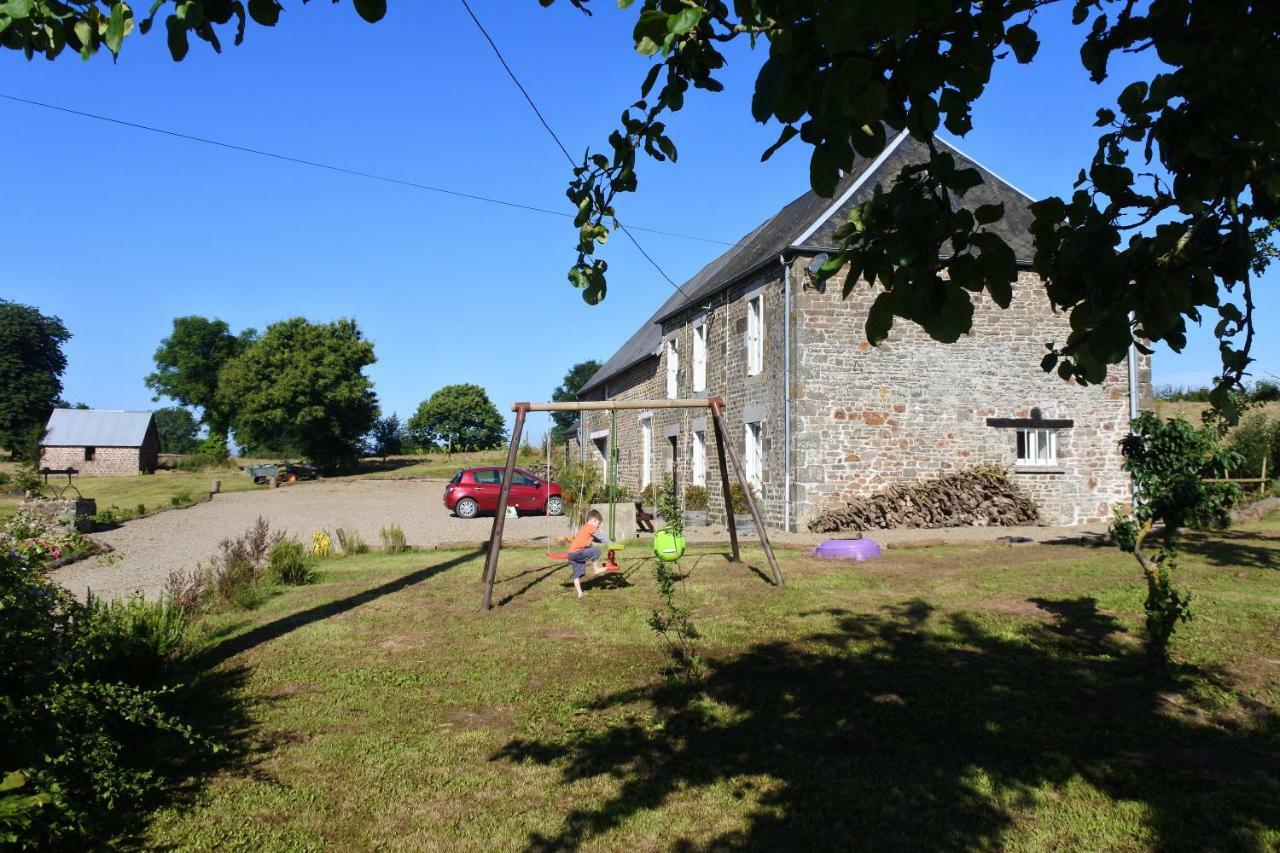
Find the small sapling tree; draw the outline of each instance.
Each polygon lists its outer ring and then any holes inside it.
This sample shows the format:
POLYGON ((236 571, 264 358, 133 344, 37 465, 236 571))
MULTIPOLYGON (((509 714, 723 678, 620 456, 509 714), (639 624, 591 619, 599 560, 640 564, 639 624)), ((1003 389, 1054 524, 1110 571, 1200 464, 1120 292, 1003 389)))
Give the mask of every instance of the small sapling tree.
MULTIPOLYGON (((683 586, 683 575, 679 573, 679 562, 657 559, 654 574, 661 599, 661 606, 653 611, 649 620, 650 627, 664 642, 673 662, 670 673, 675 682, 687 684, 699 682, 702 674, 702 661, 697 652, 696 643, 700 636, 693 622, 692 609, 688 604, 687 595, 682 595, 683 603, 677 603, 677 588, 683 586)), ((682 541, 684 525, 683 515, 673 478, 667 477, 658 499, 658 511, 665 521, 664 529, 682 541)))
POLYGON ((1132 512, 1117 509, 1111 532, 1120 549, 1133 554, 1143 570, 1148 590, 1145 603, 1148 652, 1154 662, 1162 663, 1167 659, 1169 641, 1178 623, 1191 620, 1191 594, 1174 586, 1171 574, 1177 565, 1179 532, 1186 526, 1203 527, 1223 522, 1240 489, 1233 484, 1206 481, 1239 462, 1237 454, 1221 447, 1212 427, 1196 428, 1183 419, 1163 419, 1149 411, 1132 422, 1132 433, 1121 442, 1125 470, 1132 474, 1137 495, 1132 512))

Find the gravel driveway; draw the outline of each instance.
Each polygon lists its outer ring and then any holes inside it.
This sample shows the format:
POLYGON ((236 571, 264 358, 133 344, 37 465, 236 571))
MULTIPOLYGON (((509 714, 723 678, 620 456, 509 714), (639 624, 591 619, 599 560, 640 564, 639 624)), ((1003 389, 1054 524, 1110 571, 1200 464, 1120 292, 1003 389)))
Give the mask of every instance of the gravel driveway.
MULTIPOLYGON (((187 509, 164 512, 120 525, 117 529, 91 534, 93 538, 115 549, 113 555, 84 560, 54 571, 51 576, 80 597, 89 589, 99 596, 122 596, 138 591, 149 597, 158 597, 170 572, 191 569, 214 553, 222 539, 240 534, 261 516, 275 529, 283 529, 305 541, 317 530, 341 527, 357 530, 372 547, 379 548, 379 529, 393 522, 400 524, 412 546, 431 547, 444 543, 482 543, 491 533, 492 517, 464 520, 451 516, 441 503, 444 481, 353 480, 304 483, 271 490, 229 493, 187 509)), ((549 540, 569 533, 566 518, 532 516, 507 520, 504 537, 509 540, 549 540)))

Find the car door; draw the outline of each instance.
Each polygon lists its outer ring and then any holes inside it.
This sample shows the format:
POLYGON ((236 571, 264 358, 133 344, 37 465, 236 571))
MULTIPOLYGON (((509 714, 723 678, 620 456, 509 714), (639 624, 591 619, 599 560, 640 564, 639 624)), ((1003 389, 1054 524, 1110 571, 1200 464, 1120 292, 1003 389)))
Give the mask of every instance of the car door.
POLYGON ((480 510, 488 512, 496 511, 500 490, 501 472, 496 469, 480 469, 473 471, 474 489, 474 495, 480 510))
POLYGON ((509 499, 510 504, 521 510, 532 511, 540 508, 540 496, 537 487, 538 481, 526 473, 519 470, 513 471, 513 477, 509 499))

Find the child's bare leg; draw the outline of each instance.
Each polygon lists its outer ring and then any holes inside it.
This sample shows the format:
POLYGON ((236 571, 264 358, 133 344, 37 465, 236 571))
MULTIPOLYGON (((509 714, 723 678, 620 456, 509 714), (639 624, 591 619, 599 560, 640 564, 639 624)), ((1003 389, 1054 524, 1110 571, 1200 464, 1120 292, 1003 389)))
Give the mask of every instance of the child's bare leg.
POLYGON ((573 582, 576 592, 577 597, 579 598, 583 597, 584 593, 582 589, 581 582, 581 578, 574 577, 573 582))

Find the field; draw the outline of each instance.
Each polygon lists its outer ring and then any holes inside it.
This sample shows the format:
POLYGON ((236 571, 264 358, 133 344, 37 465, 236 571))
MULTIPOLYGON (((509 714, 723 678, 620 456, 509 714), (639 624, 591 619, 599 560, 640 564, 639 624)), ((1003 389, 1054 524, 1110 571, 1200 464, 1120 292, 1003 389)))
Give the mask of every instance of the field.
MULTIPOLYGON (((493 450, 464 453, 390 457, 385 463, 378 459, 368 458, 362 461, 359 471, 352 476, 378 479, 406 477, 428 479, 449 479, 461 469, 480 466, 505 465, 508 452, 506 448, 493 450)), ((518 464, 527 465, 545 461, 545 455, 536 449, 526 450, 522 449, 518 464)))
MULTIPOLYGON (((95 498, 100 511, 114 506, 132 511, 141 503, 151 510, 170 506, 170 498, 185 493, 196 500, 207 494, 213 479, 220 479, 222 492, 241 491, 254 488, 251 479, 235 468, 221 468, 202 472, 159 471, 151 475, 111 477, 76 477, 71 481, 83 496, 95 498)), ((17 495, 0 493, 0 518, 13 515, 22 499, 17 495)), ((50 485, 65 485, 66 478, 50 477, 50 485)))
POLYGON ((320 584, 279 594, 253 612, 215 617, 182 699, 231 746, 204 764, 180 767, 177 797, 138 829, 140 843, 167 848, 306 849, 842 849, 1277 849, 1280 831, 1280 516, 1255 525, 1191 540, 1178 579, 1195 592, 1197 618, 1175 637, 1176 667, 1153 679, 1140 646, 1143 592, 1136 564, 1110 547, 1085 543, 901 549, 859 566, 822 562, 795 551, 782 552, 787 587, 775 590, 762 578, 760 553, 745 552, 753 568, 729 564, 715 551, 697 551, 682 564, 707 670, 700 691, 678 688, 662 675, 667 658, 645 621, 658 601, 649 562, 625 560, 626 572, 591 583, 583 601, 572 597, 566 573, 533 551, 505 551, 494 613, 478 611, 480 556, 476 551, 370 555, 326 562, 320 584))

